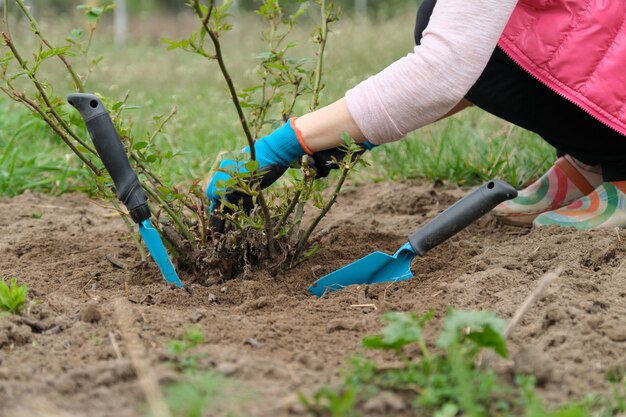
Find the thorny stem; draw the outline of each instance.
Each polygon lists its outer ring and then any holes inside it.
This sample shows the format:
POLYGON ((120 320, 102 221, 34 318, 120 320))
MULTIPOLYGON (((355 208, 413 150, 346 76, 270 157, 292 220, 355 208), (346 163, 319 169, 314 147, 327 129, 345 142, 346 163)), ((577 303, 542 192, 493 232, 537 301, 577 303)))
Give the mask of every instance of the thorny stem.
MULTIPOLYGON (((36 88, 47 108, 15 89, 10 81, 3 75, 4 80, 9 88, 0 87, 3 92, 13 99, 24 104, 27 108, 41 117, 63 141, 96 176, 101 177, 102 173, 84 153, 77 148, 71 140, 73 139, 93 154, 97 156, 95 149, 75 134, 68 124, 58 113, 52 103, 44 87, 22 58, 19 52, 7 33, 2 32, 2 36, 6 45, 11 51, 18 64, 27 74, 29 78, 36 88)), ((155 192, 144 185, 146 192, 156 201, 160 204, 178 226, 181 232, 189 241, 191 245, 195 247, 195 240, 180 218, 155 192)), ((16 1, 32 25, 33 31, 48 48, 53 49, 53 47, 43 34, 34 18, 21 0, 16 1)), ((132 237, 143 261, 146 259, 146 253, 141 244, 141 240, 126 214, 122 214, 122 218, 132 237)), ((136 154, 130 155, 144 173, 154 180, 158 184, 163 185, 162 181, 149 170, 136 154)), ((59 55, 75 83, 77 88, 82 91, 83 85, 64 55, 59 55)), ((175 107, 160 124, 152 135, 151 140, 159 133, 176 112, 175 107)), ((119 212, 123 213, 118 202, 114 198, 110 198, 111 203, 119 212)), ((96 185, 103 195, 107 194, 104 186, 96 181, 96 185)), ((8 22, 5 9, 5 27, 8 27, 8 22)), ((185 200, 186 205, 191 208, 190 204, 185 200)), ((124 102, 129 97, 127 93, 124 102)), ((5 7, 8 0, 4 0, 5 7)))
MULTIPOLYGON (((315 110, 319 105, 320 94, 323 87, 322 82, 325 49, 327 44, 329 30, 328 26, 334 6, 333 0, 330 0, 328 9, 326 0, 320 0, 320 9, 321 21, 319 31, 317 59, 313 89, 312 110, 315 110)), ((297 261, 300 257, 304 249, 309 238, 321 220, 328 212, 334 203, 352 166, 347 167, 343 171, 340 179, 331 198, 310 225, 298 241, 294 258, 297 261)), ((299 203, 296 215, 296 227, 299 227, 302 215, 298 213, 303 211, 303 203, 299 203)), ((294 93, 293 102, 294 106, 298 93, 297 85, 294 93)), ((303 187, 305 187, 307 179, 305 175, 303 187)))
MULTIPOLYGON (((55 132, 72 150, 97 176, 102 176, 102 173, 80 152, 73 145, 65 134, 45 113, 36 103, 29 99, 24 95, 15 91, 12 92, 7 90, 3 87, 0 87, 1 90, 10 97, 25 104, 30 110, 39 114, 42 118, 55 132)), ((133 226, 128 219, 126 215, 122 215, 122 218, 131 235, 140 254, 142 261, 145 261, 146 257, 145 252, 141 244, 141 240, 138 236, 133 226)), ((123 213, 117 201, 111 197, 110 201, 117 211, 123 213)), ((104 194, 105 192, 101 184, 97 183, 97 186, 104 194)))
MULTIPOLYGON (((54 123, 37 103, 27 98, 25 94, 17 92, 13 87, 9 80, 5 79, 7 85, 14 90, 12 91, 0 86, 0 88, 7 96, 17 101, 22 103, 33 112, 39 114, 42 118, 64 142, 92 171, 96 176, 102 176, 101 171, 94 165, 74 146, 66 135, 73 132, 63 131, 54 123)), ((141 243, 141 239, 138 235, 133 226, 126 215, 122 214, 122 218, 139 252, 142 261, 146 261, 146 255, 141 243)), ((110 198, 109 200, 118 212, 123 213, 118 203, 115 198, 110 198)), ((102 185, 96 182, 96 185, 104 195, 106 193, 102 185)), ((5 1, 6 8, 6 0, 5 1)))
POLYGON ((300 85, 302 80, 299 78, 297 76, 293 83, 294 89, 292 97, 290 104, 287 109, 283 115, 283 121, 286 122, 290 118, 297 101, 297 100, 300 95, 300 85))
POLYGON ((120 118, 121 117, 121 113, 124 109, 124 105, 125 106, 129 98, 130 92, 130 90, 127 90, 123 99, 121 102, 121 104, 114 115, 114 120, 116 120, 120 118))
POLYGON ((276 227, 279 231, 285 223, 296 207, 299 201, 300 197, 302 193, 302 189, 300 189, 294 194, 293 198, 282 217, 280 219, 276 227))
POLYGON ((360 156, 356 156, 353 162, 345 166, 342 170, 341 176, 330 198, 318 215, 311 223, 298 243, 296 251, 293 259, 297 260, 301 255, 311 235, 319 223, 326 215, 335 203, 338 196, 349 173, 355 165, 360 156))
POLYGON ((27 72, 28 76, 36 87, 47 106, 51 115, 56 119, 66 132, 80 144, 95 155, 96 153, 94 149, 88 144, 75 134, 73 132, 67 124, 58 114, 55 110, 47 94, 43 85, 39 81, 33 72, 28 67, 27 63, 22 58, 19 52, 11 40, 7 33, 3 32, 2 35, 6 45, 10 48, 13 53, 16 60, 23 70, 27 72))
MULTIPOLYGON (((211 12, 214 6, 214 0, 211 0, 206 17, 203 14, 200 5, 199 0, 192 0, 192 6, 195 12, 202 22, 203 27, 211 39, 215 50, 215 57, 225 80, 233 103, 236 109, 249 146, 251 160, 256 160, 256 153, 254 145, 254 139, 252 135, 237 94, 236 88, 224 61, 220 42, 217 34, 208 24, 211 12)), ((261 190, 259 190, 258 198, 263 214, 268 244, 267 246, 270 258, 274 258, 276 254, 275 247, 273 222, 269 208, 261 190)))
MULTIPOLYGON (((214 30, 210 28, 208 21, 211 15, 204 16, 200 7, 199 0, 193 0, 192 4, 195 12, 200 19, 205 30, 211 39, 215 50, 215 58, 217 61, 228 88, 231 99, 235 107, 247 140, 250 147, 251 159, 256 160, 256 154, 254 148, 254 141, 236 91, 231 75, 226 67, 221 48, 221 44, 217 35, 214 30)), ((213 10, 213 0, 209 6, 209 10, 213 10)))
MULTIPOLYGON (((165 186, 161 179, 156 176, 145 164, 137 153, 130 151, 129 155, 136 164, 141 170, 141 172, 148 176, 157 186, 165 186)), ((152 142, 158 134, 162 131, 164 127, 172 118, 177 113, 177 108, 173 107, 169 114, 163 119, 161 121, 155 130, 151 135, 148 142, 152 142)), ((195 209, 186 199, 183 204, 195 213, 195 209)), ((116 120, 120 116, 123 106, 120 107, 115 115, 116 120)), ((123 100, 123 104, 128 100, 129 92, 127 92, 123 100)))
MULTIPOLYGON (((127 215, 123 214, 121 217, 130 233, 131 236, 140 254, 142 262, 145 262, 147 258, 143 247, 141 244, 141 238, 136 231, 135 228, 129 219, 127 215)), ((116 199, 112 198, 111 197, 110 201, 113 205, 119 212, 123 213, 119 204, 116 199)))
MULTIPOLYGON (((329 12, 327 14, 326 0, 320 0, 321 24, 319 31, 319 46, 318 44, 317 63, 315 73, 315 78, 313 88, 313 95, 312 110, 315 110, 319 105, 320 93, 322 89, 322 76, 324 61, 324 54, 328 36, 328 25, 330 18, 329 12)), ((331 13, 332 9, 333 3, 331 2, 331 13)))
POLYGON ((194 248, 196 244, 195 239, 187 227, 181 219, 158 194, 153 191, 150 187, 143 185, 144 189, 149 196, 159 203, 162 208, 166 211, 171 218, 177 225, 180 231, 194 248))
MULTIPOLYGON (((25 15, 29 21, 32 27, 34 32, 49 49, 55 49, 54 47, 43 34, 40 29, 38 24, 30 12, 29 8, 25 5, 23 0, 15 0, 18 5, 25 15)), ((74 82, 76 89, 80 92, 84 92, 84 85, 80 78, 66 58, 63 54, 59 54, 58 56, 65 66, 70 74, 74 82)), ((6 7, 5 12, 6 14, 6 7)))
MULTIPOLYGON (((160 186, 164 186, 163 182, 146 166, 137 153, 130 151, 129 155, 141 170, 145 174, 153 181, 160 186)), ((150 135, 149 142, 151 143, 159 133, 163 130, 164 126, 168 123, 175 114, 177 110, 175 106, 166 117, 167 118, 163 119, 154 132, 150 135)), ((119 118, 123 109, 123 105, 122 104, 117 111, 114 116, 115 121, 119 118)), ((122 102, 125 103, 127 102, 129 95, 128 90, 122 102)))
MULTIPOLYGON (((150 177, 157 185, 164 186, 164 185, 160 178, 153 174, 143 162, 138 154, 134 152, 130 152, 130 156, 146 175, 150 177)), ((151 135, 148 141, 151 144, 158 134, 161 133, 164 127, 172 118, 177 112, 177 108, 173 107, 169 114, 164 118, 161 121, 155 130, 151 135)), ((185 204, 191 209, 187 203, 185 204)), ((129 96, 127 95, 125 99, 129 96)))
MULTIPOLYGON (((141 170, 145 174, 157 185, 163 187, 164 185, 161 179, 151 172, 141 159, 137 153, 131 151, 130 156, 141 170)), ((155 130, 151 135, 148 141, 151 144, 158 134, 161 133, 166 124, 170 121, 177 111, 177 107, 175 105, 164 119, 163 118, 155 130)), ((184 199, 183 204, 195 214, 196 214, 196 208, 186 199, 184 199)))
POLYGON ((69 139, 66 132, 59 128, 60 127, 51 120, 43 109, 38 104, 31 100, 22 93, 15 91, 11 92, 3 88, 2 89, 5 93, 16 100, 26 104, 28 108, 40 115, 44 121, 48 124, 63 141, 92 171, 97 176, 102 176, 101 171, 81 152, 77 148, 69 139))
MULTIPOLYGON (((304 210, 306 201, 302 200, 299 200, 296 208, 294 217, 289 234, 290 236, 290 241, 295 241, 300 230, 300 226, 302 222, 302 219, 304 215, 304 210)), ((301 181, 303 182, 302 186, 306 188, 307 182, 306 178, 301 181)))
POLYGON ((8 16, 8 0, 4 0, 3 7, 4 5, 4 11, 3 9, 4 15, 3 17, 4 23, 5 32, 10 33, 10 30, 8 16))
MULTIPOLYGON (((254 135, 257 139, 263 126, 267 113, 276 94, 278 89, 274 84, 268 96, 267 92, 267 88, 269 77, 271 73, 265 63, 261 63, 263 68, 262 75, 261 98, 258 112, 252 122, 254 129, 254 135)), ((270 17, 269 20, 270 27, 269 31, 264 33, 264 37, 267 42, 267 48, 273 56, 277 47, 279 46, 282 39, 278 39, 278 43, 275 43, 275 34, 278 28, 274 18, 270 17)))
POLYGON ((302 163, 303 178, 301 181, 301 191, 298 197, 296 209, 290 232, 290 241, 296 241, 298 237, 298 232, 300 231, 300 227, 305 210, 305 206, 311 194, 311 188, 315 179, 314 176, 310 175, 308 165, 304 156, 302 163))
POLYGON ((141 170, 146 175, 155 182, 155 184, 160 186, 164 186, 163 182, 156 175, 149 171, 149 169, 143 163, 140 158, 136 153, 132 152, 130 156, 137 165, 141 170))
POLYGON ((177 112, 177 108, 178 107, 174 106, 166 117, 162 119, 154 131, 151 135, 149 139, 149 143, 151 143, 155 139, 157 135, 161 133, 164 127, 172 118, 177 112))

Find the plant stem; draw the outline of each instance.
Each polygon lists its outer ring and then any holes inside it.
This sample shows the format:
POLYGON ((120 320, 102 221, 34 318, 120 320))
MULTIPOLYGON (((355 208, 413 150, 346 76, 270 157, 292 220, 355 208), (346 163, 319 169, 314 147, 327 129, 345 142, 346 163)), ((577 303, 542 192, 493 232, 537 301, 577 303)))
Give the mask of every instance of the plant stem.
POLYGON ((102 172, 81 152, 76 147, 69 139, 66 132, 61 129, 54 121, 50 119, 43 109, 36 103, 28 98, 22 93, 16 91, 10 92, 3 88, 2 89, 4 92, 14 99, 23 103, 34 112, 40 115, 42 118, 74 153, 89 167, 96 176, 102 176, 102 172))
MULTIPOLYGON (((192 5, 195 12, 202 22, 203 27, 211 39, 215 50, 215 57, 225 80, 233 103, 235 107, 249 146, 251 160, 256 160, 256 153, 254 145, 254 139, 252 135, 237 94, 236 88, 225 63, 218 35, 208 24, 214 4, 212 0, 206 16, 204 16, 200 7, 199 0, 193 0, 192 5)), ((274 258, 276 254, 274 238, 273 222, 269 208, 261 190, 259 190, 258 198, 263 214, 268 244, 267 246, 270 258, 274 258)))
POLYGON ((147 194, 157 202, 168 214, 178 227, 180 231, 185 237, 189 242, 191 246, 195 248, 196 244, 195 239, 181 219, 157 193, 153 191, 150 187, 143 185, 143 187, 147 194))
MULTIPOLYGON (((25 15, 29 21, 31 25, 36 36, 38 36, 43 43, 50 49, 55 49, 54 47, 43 34, 40 29, 38 24, 30 12, 29 8, 25 5, 23 0, 15 0, 18 5, 25 15)), ((80 92, 84 92, 84 87, 83 83, 80 78, 66 58, 63 54, 59 54, 58 56, 65 66, 70 74, 74 82, 76 89, 80 92)))
POLYGON ((311 235, 320 222, 326 215, 335 203, 338 196, 349 173, 352 169, 359 157, 356 157, 355 161, 343 168, 341 176, 330 198, 318 215, 309 226, 302 237, 299 241, 294 256, 296 260, 300 257, 311 235))
POLYGON ((4 23, 5 32, 10 33, 10 30, 8 16, 8 0, 4 0, 3 7, 4 5, 4 11, 3 9, 4 15, 3 17, 4 23))
MULTIPOLYGON (((231 99, 235 107, 242 127, 246 136, 246 138, 250 147, 251 159, 255 161, 256 157, 254 149, 254 141, 241 105, 231 76, 226 66, 223 56, 220 42, 218 36, 213 29, 210 28, 207 17, 210 17, 210 13, 204 16, 200 7, 199 0, 193 0, 192 4, 197 16, 201 19, 203 27, 211 39, 215 50, 215 58, 217 61, 228 88, 231 99)), ((210 6, 208 10, 212 10, 214 6, 210 6)))
POLYGON ((151 135, 148 141, 150 144, 155 139, 158 134, 160 134, 165 126, 172 118, 177 112, 177 108, 175 105, 170 111, 166 117, 162 119, 154 131, 151 135))
POLYGON ((297 101, 297 100, 301 93, 300 91, 300 87, 302 79, 298 77, 296 77, 293 82, 294 89, 290 104, 287 107, 285 112, 283 115, 283 121, 286 122, 290 118, 297 101))
POLYGON ((322 76, 324 61, 324 54, 328 37, 328 27, 329 17, 326 10, 326 0, 320 0, 321 24, 319 30, 319 43, 317 57, 317 63, 315 71, 315 75, 313 89, 313 98, 311 110, 315 110, 319 105, 319 99, 322 88, 322 76))
POLYGON ((299 201, 300 197, 302 193, 302 189, 296 191, 295 195, 294 195, 292 200, 286 210, 282 217, 280 219, 276 227, 276 229, 280 230, 294 210, 299 201))
POLYGON ((57 121, 66 132, 80 144, 95 155, 97 155, 94 149, 88 144, 75 134, 73 132, 67 124, 56 111, 47 94, 43 85, 39 81, 35 75, 28 67, 27 63, 22 58, 19 52, 11 40, 7 33, 3 32, 2 35, 6 45, 10 48, 13 53, 16 60, 24 71, 26 71, 29 77, 39 92, 47 107, 50 113, 57 121))
MULTIPOLYGON (((122 214, 122 218, 140 254, 142 262, 145 262, 147 258, 145 251, 141 243, 141 237, 137 234, 136 229, 130 221, 126 215, 122 214)), ((123 213, 119 204, 116 199, 112 198, 110 201, 117 210, 121 213, 123 213)))
POLYGON ((123 111, 126 104, 129 98, 130 92, 130 90, 127 90, 123 99, 121 102, 121 104, 112 118, 115 120, 119 119, 121 116, 121 112, 123 111))

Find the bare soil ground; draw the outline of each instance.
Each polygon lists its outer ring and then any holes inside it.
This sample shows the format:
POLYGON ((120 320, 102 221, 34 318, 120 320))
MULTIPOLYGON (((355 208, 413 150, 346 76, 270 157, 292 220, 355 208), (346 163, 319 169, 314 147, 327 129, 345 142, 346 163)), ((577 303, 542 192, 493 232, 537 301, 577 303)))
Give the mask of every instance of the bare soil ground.
MULTIPOLYGON (((405 282, 347 289, 321 299, 308 295, 306 287, 320 277, 377 249, 391 253, 404 243, 409 233, 464 194, 464 190, 413 182, 374 184, 348 190, 319 229, 323 248, 314 259, 274 278, 260 271, 251 279, 218 283, 215 277, 205 277, 213 285, 192 284, 192 292, 166 287, 153 263, 142 264, 120 219, 107 208, 80 195, 53 197, 28 194, 0 201, 0 277, 15 277, 29 285, 31 303, 23 315, 0 317, 0 416, 144 416, 144 395, 129 357, 129 334, 138 334, 154 377, 164 384, 178 378, 167 363, 167 343, 192 326, 206 333, 207 343, 203 348, 213 369, 233 379, 241 390, 251 393, 252 400, 240 406, 240 415, 272 417, 302 413, 296 397, 299 392, 310 393, 321 385, 336 382, 347 358, 361 351, 360 338, 381 330, 380 314, 392 310, 424 312, 433 309, 441 318, 447 306, 462 309, 491 309, 504 318, 510 318, 544 273, 562 265, 566 269, 516 329, 511 338, 512 357, 525 350, 517 361, 546 380, 540 391, 552 405, 591 393, 605 393, 610 390, 604 374, 615 367, 626 366, 626 297, 625 238, 615 230, 584 232, 554 228, 527 230, 498 225, 492 218, 486 217, 413 263, 414 279, 405 282), (376 307, 353 307, 366 303, 376 307)), ((514 360, 499 365, 503 373, 511 371, 514 360)))

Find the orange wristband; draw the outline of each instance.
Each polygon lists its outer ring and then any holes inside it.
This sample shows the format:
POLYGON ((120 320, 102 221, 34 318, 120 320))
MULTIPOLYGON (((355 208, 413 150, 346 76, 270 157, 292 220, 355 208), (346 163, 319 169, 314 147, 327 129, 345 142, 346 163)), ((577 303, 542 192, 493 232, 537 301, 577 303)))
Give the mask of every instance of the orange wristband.
POLYGON ((298 117, 293 117, 289 119, 289 121, 290 125, 294 131, 296 135, 298 141, 303 150, 309 155, 313 155, 313 153, 304 142, 303 137, 301 132, 295 125, 295 121, 298 117))

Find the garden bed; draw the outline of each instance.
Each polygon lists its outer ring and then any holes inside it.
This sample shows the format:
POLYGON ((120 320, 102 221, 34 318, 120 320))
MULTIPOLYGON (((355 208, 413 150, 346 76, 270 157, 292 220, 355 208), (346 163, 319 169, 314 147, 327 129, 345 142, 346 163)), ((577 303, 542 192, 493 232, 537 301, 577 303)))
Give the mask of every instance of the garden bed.
MULTIPOLYGON (((137 334, 145 347, 153 378, 165 385, 179 378, 169 362, 168 341, 181 337, 187 328, 200 329, 206 336, 204 365, 233 380, 230 390, 243 396, 235 408, 241 415, 276 416, 302 413, 297 393, 309 394, 322 385, 336 382, 349 357, 362 352, 360 338, 381 330, 380 314, 390 310, 426 312, 434 309, 440 319, 448 306, 460 309, 490 309, 506 319, 512 316, 543 274, 563 264, 565 270, 513 332, 510 345, 513 359, 522 347, 533 347, 534 354, 521 361, 545 380, 539 391, 551 405, 593 393, 608 394, 607 371, 626 365, 626 268, 621 268, 626 253, 625 236, 614 230, 583 232, 553 227, 536 230, 500 226, 489 215, 413 263, 415 278, 409 281, 350 288, 317 300, 305 290, 314 280, 375 250, 393 253, 413 230, 464 194, 465 190, 417 182, 388 182, 348 188, 317 231, 322 250, 312 259, 275 277, 255 270, 247 278, 221 282, 217 276, 195 277, 189 291, 166 286, 153 262, 143 264, 119 216, 103 204, 81 195, 46 196, 27 193, 12 199, 0 199, 0 277, 13 277, 28 284, 31 303, 21 316, 0 317, 0 416, 138 416, 144 412, 144 394, 129 356, 127 334, 137 334), (131 318, 126 329, 120 316, 131 318)), ((496 365, 505 379, 514 366, 512 360, 496 365)), ((183 281, 193 281, 182 272, 183 281)))

